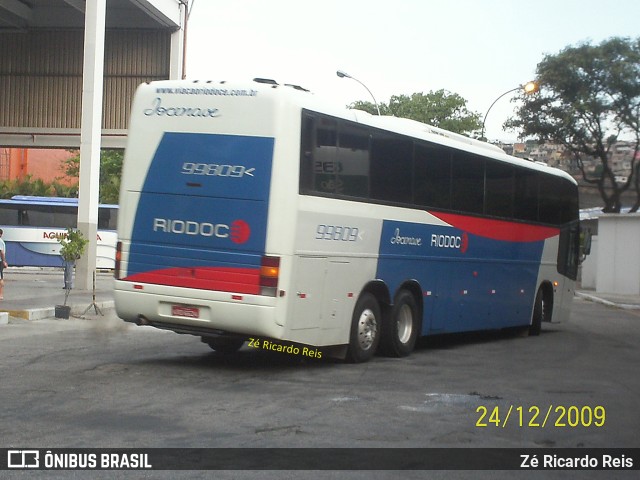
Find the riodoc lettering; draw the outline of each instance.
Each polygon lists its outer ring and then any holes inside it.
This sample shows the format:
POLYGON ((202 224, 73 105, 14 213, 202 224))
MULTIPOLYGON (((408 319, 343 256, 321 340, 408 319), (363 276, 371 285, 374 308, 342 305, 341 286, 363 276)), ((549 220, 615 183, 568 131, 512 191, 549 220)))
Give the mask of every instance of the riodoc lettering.
POLYGON ((214 224, 206 222, 197 222, 193 221, 177 220, 158 218, 154 218, 153 228, 154 232, 160 232, 176 234, 194 235, 199 235, 207 237, 212 237, 225 238, 229 237, 230 226, 223 224, 214 224))
POLYGON ((251 235, 251 229, 248 223, 243 220, 234 220, 231 225, 223 224, 215 224, 208 222, 200 222, 189 220, 154 218, 153 223, 153 231, 158 232, 183 235, 225 238, 229 238, 233 243, 240 244, 246 243, 249 239, 251 235))
POLYGON ((217 108, 176 106, 170 106, 166 107, 162 105, 162 99, 158 96, 152 103, 152 107, 144 110, 144 116, 187 117, 214 118, 220 116, 219 110, 217 108))
POLYGON ((392 236, 390 242, 393 244, 405 245, 416 246, 422 246, 422 238, 418 237, 402 236, 399 228, 396 228, 394 236, 392 236))
POLYGON ((460 236, 446 235, 432 234, 431 239, 431 246, 439 248, 449 248, 460 249, 462 245, 462 237, 460 236))

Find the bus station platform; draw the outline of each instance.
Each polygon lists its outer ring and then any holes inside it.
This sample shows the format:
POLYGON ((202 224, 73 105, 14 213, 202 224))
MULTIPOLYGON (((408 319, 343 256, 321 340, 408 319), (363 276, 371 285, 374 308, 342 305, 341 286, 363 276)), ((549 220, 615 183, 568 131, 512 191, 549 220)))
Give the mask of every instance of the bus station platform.
MULTIPOLYGON (((29 321, 55 317, 55 307, 64 303, 65 294, 62 268, 10 267, 5 270, 5 278, 4 299, 0 301, 0 324, 11 322, 29 321)), ((81 317, 86 314, 96 315, 94 304, 101 310, 113 308, 113 272, 97 272, 96 277, 95 302, 92 290, 82 290, 75 288, 71 290, 67 303, 71 308, 71 317, 81 317)), ((575 295, 586 300, 604 304, 616 308, 640 310, 640 295, 625 295, 603 294, 590 290, 578 290, 575 295)))
MULTIPOLYGON (((9 321, 36 320, 55 317, 55 306, 64 304, 65 296, 63 273, 63 268, 13 267, 9 266, 4 272, 4 299, 0 301, 0 325, 9 321)), ((93 291, 75 288, 70 291, 67 303, 71 308, 71 316, 81 316, 86 312, 95 313, 94 303, 101 310, 113 308, 113 273, 108 271, 96 273, 95 302, 93 291)))

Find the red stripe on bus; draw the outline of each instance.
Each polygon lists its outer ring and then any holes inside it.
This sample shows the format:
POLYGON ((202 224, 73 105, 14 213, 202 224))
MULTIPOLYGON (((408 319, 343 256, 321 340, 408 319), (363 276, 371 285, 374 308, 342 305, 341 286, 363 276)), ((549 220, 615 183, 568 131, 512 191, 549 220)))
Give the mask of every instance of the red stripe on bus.
POLYGON ((499 220, 489 219, 439 212, 429 212, 433 215, 447 223, 461 230, 479 236, 496 240, 516 242, 532 242, 541 241, 559 235, 559 228, 533 225, 499 220))
POLYGON ((128 276, 122 280, 127 281, 197 289, 238 293, 255 295, 260 293, 260 269, 248 268, 206 267, 193 267, 191 268, 172 268, 139 273, 128 276))

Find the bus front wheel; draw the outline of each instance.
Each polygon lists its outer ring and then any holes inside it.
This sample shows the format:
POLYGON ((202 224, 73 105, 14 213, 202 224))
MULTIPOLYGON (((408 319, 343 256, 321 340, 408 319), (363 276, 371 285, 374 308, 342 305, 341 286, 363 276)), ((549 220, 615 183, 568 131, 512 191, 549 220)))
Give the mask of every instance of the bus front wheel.
POLYGON ((381 310, 377 300, 372 294, 367 292, 361 295, 355 306, 352 321, 349 346, 347 354, 347 359, 354 363, 366 362, 374 355, 380 341, 381 331, 381 310))
POLYGON ((546 300, 545 295, 542 288, 540 288, 537 293, 535 300, 531 324, 529 328, 529 336, 536 336, 540 335, 541 331, 542 324, 546 311, 546 300))
POLYGON ((389 321, 383 324, 383 332, 381 340, 381 347, 384 354, 388 356, 401 357, 409 355, 414 349, 418 334, 419 327, 418 308, 414 297, 408 290, 401 290, 397 296, 392 309, 389 321))

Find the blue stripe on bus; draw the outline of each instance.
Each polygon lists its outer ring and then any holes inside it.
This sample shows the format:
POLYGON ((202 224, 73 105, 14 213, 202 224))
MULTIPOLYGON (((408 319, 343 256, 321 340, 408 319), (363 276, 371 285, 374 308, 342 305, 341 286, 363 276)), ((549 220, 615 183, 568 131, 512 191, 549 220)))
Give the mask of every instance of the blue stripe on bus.
POLYGON ((219 198, 237 198, 262 201, 267 199, 270 183, 274 138, 194 133, 178 133, 166 132, 161 140, 155 153, 145 179, 143 191, 192 196, 207 196, 219 198))
POLYGON ((25 243, 10 241, 6 241, 7 252, 10 253, 9 262, 11 266, 30 266, 53 267, 63 267, 62 257, 58 254, 52 252, 52 245, 48 243, 24 242, 25 243))
POLYGON ((127 272, 128 276, 164 268, 179 267, 194 267, 259 266, 265 247, 269 192, 274 140, 270 138, 186 133, 165 133, 150 165, 140 196, 133 227, 127 272))
POLYGON ((497 240, 469 233, 453 227, 419 224, 384 220, 383 225, 376 276, 387 284, 393 295, 405 281, 417 281, 423 293, 424 310, 422 332, 426 334, 525 325, 529 323, 543 247, 545 240, 522 242, 497 240))

